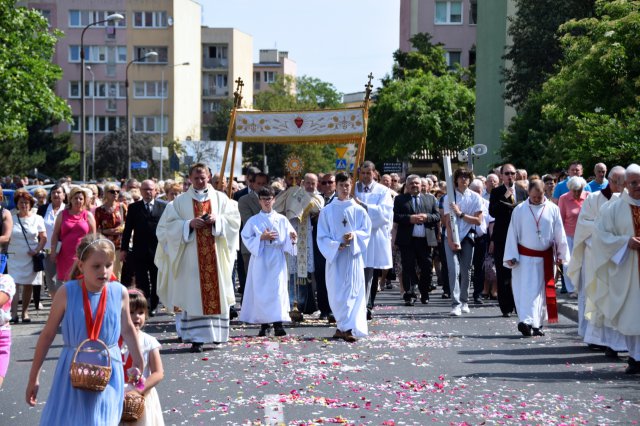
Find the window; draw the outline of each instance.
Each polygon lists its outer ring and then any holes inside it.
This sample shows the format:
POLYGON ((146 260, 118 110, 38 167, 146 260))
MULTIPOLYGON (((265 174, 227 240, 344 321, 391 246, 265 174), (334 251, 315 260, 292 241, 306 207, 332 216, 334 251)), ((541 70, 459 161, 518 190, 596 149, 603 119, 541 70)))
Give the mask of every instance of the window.
POLYGON ((51 27, 51 10, 46 9, 42 9, 34 8, 34 10, 38 11, 47 21, 48 22, 48 26, 51 27))
POLYGON ((140 63, 168 63, 168 47, 158 47, 148 46, 142 47, 137 45, 134 49, 134 58, 140 58, 140 63), (149 52, 155 52, 159 55, 145 58, 144 55, 149 52))
POLYGON ((477 24, 477 0, 471 0, 470 3, 470 13, 469 22, 472 26, 477 24))
POLYGON ((136 28, 167 28, 167 11, 141 11, 139 12, 134 12, 134 19, 133 26, 136 28))
MULTIPOLYGON (((95 86, 94 88, 93 81, 89 80, 85 80, 85 97, 90 98, 95 97, 101 99, 124 99, 126 96, 125 84, 123 82, 111 81, 95 81, 95 86)), ((80 89, 80 81, 69 81, 69 98, 81 98, 80 89)))
POLYGON ((165 100, 168 96, 168 82, 164 80, 164 90, 162 90, 162 81, 134 81, 134 98, 162 98, 163 93, 165 100))
POLYGON ((168 128, 167 117, 166 115, 162 121, 160 116, 133 116, 133 131, 141 133, 160 133, 161 125, 161 121, 164 128, 162 133, 166 133, 168 128))
POLYGON ((228 76, 225 74, 216 74, 216 87, 219 88, 227 88, 228 84, 228 76))
POLYGON ((69 10, 69 27, 85 27, 90 24, 98 22, 102 22, 100 23, 93 26, 100 27, 114 26, 121 27, 126 27, 126 13, 121 11, 100 11, 78 10, 69 10), (121 14, 124 18, 124 19, 113 21, 106 21, 107 17, 116 13, 121 14))
POLYGON ((476 64, 476 50, 474 45, 469 52, 469 67, 470 67, 476 64))
POLYGON ((277 74, 276 72, 272 71, 265 71, 263 72, 264 78, 264 82, 267 83, 271 83, 275 82, 275 77, 277 74))
MULTIPOLYGON (((126 62, 126 46, 84 46, 85 60, 86 63, 113 63, 115 62, 122 63, 126 62)), ((80 53, 80 45, 71 45, 69 48, 69 62, 81 62, 80 53)))
POLYGON ((260 72, 254 72, 254 90, 259 90, 260 88, 260 76, 261 78, 260 72))
POLYGON ((460 64, 461 62, 461 52, 459 51, 449 51, 445 52, 445 57, 448 67, 449 70, 453 70, 455 68, 455 64, 460 64))
POLYGON ((212 45, 214 46, 209 46, 209 58, 223 59, 227 59, 228 52, 228 48, 227 46, 219 45, 212 45))
MULTIPOLYGON (((106 133, 113 132, 125 124, 125 116, 95 116, 95 123, 93 115, 87 115, 85 118, 85 130, 89 133, 93 132, 95 128, 95 133, 106 133)), ((70 131, 76 133, 80 133, 80 116, 73 116, 73 124, 70 123, 70 131)))
POLYGON ((462 1, 436 1, 435 6, 435 24, 462 24, 462 1))

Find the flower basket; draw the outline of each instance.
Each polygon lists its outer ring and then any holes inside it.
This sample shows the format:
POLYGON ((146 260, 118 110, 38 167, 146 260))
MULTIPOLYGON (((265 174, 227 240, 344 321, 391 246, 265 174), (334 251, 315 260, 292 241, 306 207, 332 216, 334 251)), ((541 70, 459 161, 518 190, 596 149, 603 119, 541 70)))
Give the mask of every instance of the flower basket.
POLYGON ((108 365, 106 366, 80 362, 76 361, 78 354, 83 346, 92 340, 86 338, 78 347, 75 352, 70 369, 70 376, 72 386, 79 389, 96 392, 100 392, 104 390, 109 382, 112 374, 111 361, 111 356, 107 347, 101 340, 97 340, 104 348, 107 353, 108 359, 108 365))
POLYGON ((142 416, 144 412, 145 403, 145 399, 142 395, 137 392, 129 392, 125 394, 123 405, 123 411, 121 421, 124 422, 131 422, 138 421, 142 416))

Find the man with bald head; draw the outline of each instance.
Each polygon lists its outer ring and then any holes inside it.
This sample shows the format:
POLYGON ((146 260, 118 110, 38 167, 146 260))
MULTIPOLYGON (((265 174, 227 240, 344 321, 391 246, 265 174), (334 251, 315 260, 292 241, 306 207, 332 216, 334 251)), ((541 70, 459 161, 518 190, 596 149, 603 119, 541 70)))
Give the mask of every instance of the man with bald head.
POLYGON ((608 181, 606 178, 607 170, 607 166, 603 163, 597 163, 594 168, 595 179, 591 181, 588 185, 591 191, 591 192, 595 192, 600 191, 607 187, 608 181))
POLYGON ((120 253, 122 262, 132 262, 136 281, 136 287, 144 293, 148 303, 150 316, 154 316, 158 304, 157 285, 157 279, 158 269, 154 263, 154 259, 158 242, 156 235, 156 229, 167 203, 156 198, 156 183, 152 180, 144 180, 140 188, 142 200, 133 203, 129 206, 121 242, 120 253), (133 246, 129 254, 129 244, 133 232, 133 246))

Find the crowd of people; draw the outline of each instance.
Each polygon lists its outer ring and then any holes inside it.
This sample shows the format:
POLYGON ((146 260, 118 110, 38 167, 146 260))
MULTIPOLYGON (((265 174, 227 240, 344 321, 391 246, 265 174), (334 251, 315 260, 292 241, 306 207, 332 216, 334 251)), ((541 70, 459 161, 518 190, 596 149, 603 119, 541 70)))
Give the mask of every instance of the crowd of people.
POLYGON ((207 343, 226 343, 239 304, 239 321, 259 325, 258 336, 285 336, 287 323, 304 321, 304 315, 318 313, 319 319, 335 326, 334 338, 353 343, 368 335, 368 322, 374 317, 377 292, 393 290, 393 277, 399 282, 398 300, 408 307, 430 304, 430 294, 441 286, 443 299, 450 300, 452 318, 470 313, 473 306, 495 298, 502 317, 518 316, 517 330, 525 337, 544 336, 544 322, 557 322, 556 281, 562 293, 579 301, 579 334, 590 347, 612 358, 629 351, 627 373, 640 374, 640 326, 634 315, 640 304, 640 166, 613 167, 607 176, 607 165, 596 164, 593 180, 585 181, 579 161, 570 164, 566 176, 555 173, 538 176, 506 163, 483 178, 462 166, 451 175, 452 188, 435 176, 380 174, 372 162, 366 161, 359 166, 356 182, 344 172, 273 178, 251 166, 246 172, 246 187, 214 174, 202 163, 193 164, 184 182, 146 180, 75 185, 65 177, 47 190, 28 191, 22 178, 4 181, 14 189, 15 210, 0 209, 2 224, 0 231, 0 386, 7 371, 11 339, 10 324, 28 323, 32 293, 35 309, 40 309, 43 284, 52 298, 51 313, 37 345, 26 395, 28 404, 36 404, 40 369, 60 324, 65 342, 45 411, 48 420, 68 418, 69 412, 59 407, 75 406, 78 419, 120 420, 126 380, 146 397, 149 413, 142 424, 163 424, 154 387, 163 377, 158 341, 139 331, 148 316, 156 316, 161 307, 175 317, 177 334, 197 354, 207 343), (71 386, 68 372, 75 352, 86 338, 103 341, 110 355, 114 372, 106 392, 90 395, 71 386))

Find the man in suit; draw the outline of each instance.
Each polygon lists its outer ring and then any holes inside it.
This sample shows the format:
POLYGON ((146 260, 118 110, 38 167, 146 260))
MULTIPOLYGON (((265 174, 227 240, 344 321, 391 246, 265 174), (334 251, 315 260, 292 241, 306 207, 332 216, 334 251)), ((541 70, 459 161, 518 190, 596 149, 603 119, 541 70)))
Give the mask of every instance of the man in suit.
POLYGON ((489 248, 489 252, 494 254, 498 291, 498 300, 501 311, 504 317, 509 317, 513 312, 515 307, 511 285, 511 270, 504 267, 503 260, 508 228, 510 223, 512 213, 516 205, 524 201, 528 198, 527 192, 523 189, 515 185, 515 180, 516 168, 511 164, 505 164, 500 168, 500 172, 503 184, 492 190, 490 196, 489 209, 489 213, 494 219, 494 225, 489 248))
POLYGON ((421 295, 420 299, 423 304, 428 303, 431 283, 432 259, 432 247, 437 245, 435 229, 440 220, 440 215, 438 211, 438 202, 432 194, 421 194, 421 178, 417 175, 409 175, 406 180, 406 186, 409 192, 395 197, 394 202, 394 221, 398 224, 395 242, 399 248, 401 257, 405 306, 413 306, 417 297, 414 290, 417 284, 421 295), (417 275, 416 265, 420 268, 420 279, 417 275))
MULTIPOLYGON (((335 323, 335 319, 331 312, 331 309, 328 300, 328 296, 326 284, 326 276, 325 272, 326 266, 326 260, 319 250, 317 239, 317 223, 319 216, 315 216, 311 218, 313 229, 313 241, 314 255, 316 288, 318 309, 320 310, 320 320, 326 320, 330 323, 335 323)), ((319 182, 320 192, 324 199, 324 206, 329 205, 336 197, 336 186, 335 175, 328 173, 323 175, 319 182)))
POLYGON ((247 168, 245 175, 246 179, 246 184, 245 188, 234 193, 233 198, 235 201, 239 201, 240 198, 254 191, 254 181, 256 174, 260 173, 260 169, 252 166, 247 168))
POLYGON ((122 237, 121 252, 121 262, 128 260, 132 262, 136 281, 136 287, 143 291, 149 304, 150 316, 155 316, 158 303, 157 286, 157 276, 158 270, 154 262, 155 254, 158 242, 156 234, 156 228, 166 206, 166 202, 155 199, 156 193, 156 186, 153 180, 144 180, 141 185, 142 200, 133 203, 129 206, 122 237), (133 246, 130 255, 128 251, 132 233, 133 233, 133 246))
MULTIPOLYGON (((257 168, 252 166, 247 168, 245 175, 246 181, 246 186, 242 190, 236 191, 233 195, 233 199, 238 202, 243 197, 253 192, 255 175, 261 171, 257 168)), ((243 294, 246 280, 246 272, 249 264, 245 265, 242 253, 242 250, 238 250, 236 260, 236 266, 240 288, 239 289, 240 294, 243 294)))

